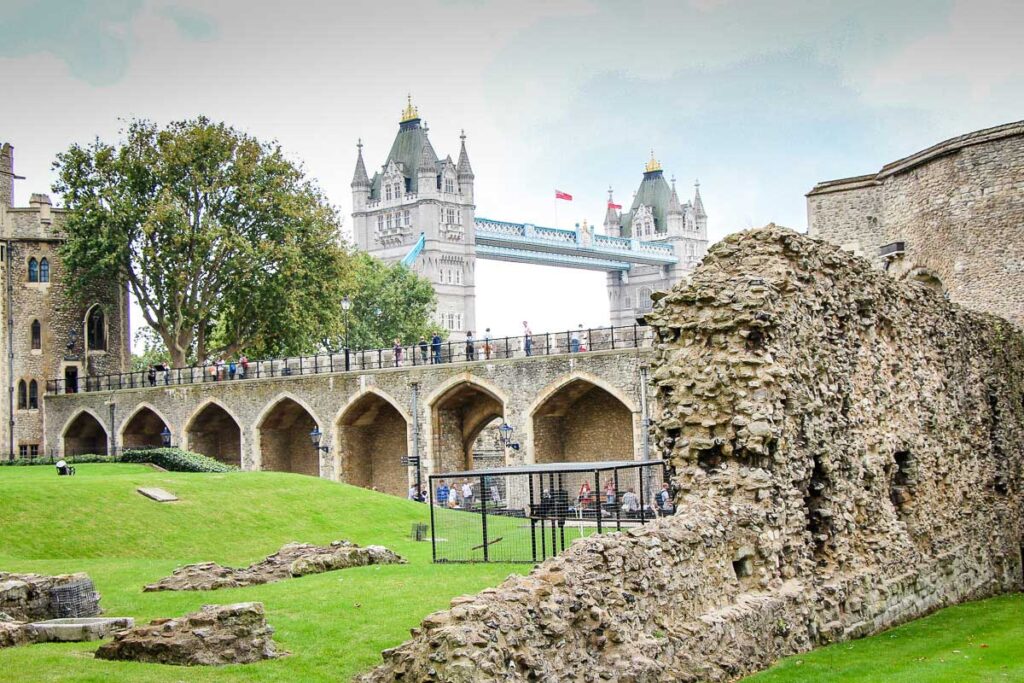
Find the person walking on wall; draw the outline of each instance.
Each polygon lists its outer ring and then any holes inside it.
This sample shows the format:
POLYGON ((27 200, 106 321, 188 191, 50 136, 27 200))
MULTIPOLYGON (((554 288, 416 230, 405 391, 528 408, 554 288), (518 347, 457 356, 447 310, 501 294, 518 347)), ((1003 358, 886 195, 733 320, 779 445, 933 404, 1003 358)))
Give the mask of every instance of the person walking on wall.
POLYGON ((423 364, 427 364, 428 360, 428 343, 425 338, 426 337, 421 336, 418 344, 420 352, 421 358, 423 364))
POLYGON ((580 349, 580 330, 582 330, 582 325, 580 324, 578 330, 572 332, 570 340, 570 353, 578 353, 580 349))
POLYGON ((149 386, 154 387, 156 384, 156 365, 151 365, 148 370, 148 378, 149 386))
POLYGON ((475 360, 475 353, 474 340, 472 331, 467 331, 465 346, 466 360, 471 361, 475 360))
POLYGON ((240 358, 239 365, 239 379, 245 379, 248 373, 249 361, 246 355, 243 354, 240 358))
POLYGON ((237 366, 234 360, 231 360, 228 365, 228 376, 230 380, 234 380, 236 375, 237 370, 237 366))
POLYGON ((399 367, 401 363, 402 357, 402 353, 403 349, 399 338, 395 338, 393 342, 393 346, 394 366, 399 367))
POLYGON ((532 356, 532 331, 531 331, 527 321, 523 321, 523 346, 526 356, 532 356))
POLYGON ((486 360, 490 360, 492 351, 492 339, 491 330, 488 326, 485 331, 484 340, 484 351, 486 360))
POLYGON ((431 346, 433 353, 433 364, 439 364, 442 362, 442 352, 441 354, 442 340, 440 334, 435 332, 431 341, 431 346))

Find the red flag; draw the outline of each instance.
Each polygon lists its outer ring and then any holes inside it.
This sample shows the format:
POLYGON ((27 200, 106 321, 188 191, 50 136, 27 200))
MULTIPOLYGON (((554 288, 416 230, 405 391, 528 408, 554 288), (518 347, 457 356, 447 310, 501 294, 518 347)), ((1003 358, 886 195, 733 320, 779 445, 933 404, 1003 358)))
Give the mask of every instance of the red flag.
POLYGON ((573 198, 571 194, 566 193, 556 189, 555 192, 555 198, 563 200, 572 201, 573 198))
POLYGON ((609 201, 607 207, 607 208, 612 209, 621 210, 623 205, 619 205, 609 201))

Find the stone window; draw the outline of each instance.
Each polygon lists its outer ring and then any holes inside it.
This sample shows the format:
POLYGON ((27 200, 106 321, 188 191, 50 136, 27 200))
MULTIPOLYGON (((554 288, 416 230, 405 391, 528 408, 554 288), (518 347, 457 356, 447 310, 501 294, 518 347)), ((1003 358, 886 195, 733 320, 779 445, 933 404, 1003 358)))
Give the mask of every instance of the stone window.
POLYGON ((34 283, 39 281, 38 262, 34 257, 29 259, 28 264, 28 282, 34 283))
POLYGON ((38 320, 34 320, 31 325, 31 350, 41 350, 41 325, 38 320))
POLYGON ((383 215, 378 215, 377 218, 377 229, 378 231, 382 231, 384 227, 384 219, 383 215))
POLYGON ((390 184, 386 186, 385 190, 386 194, 386 200, 391 200, 392 198, 392 187, 390 184))
POLYGON ((49 282, 50 278, 50 271, 48 259, 44 257, 40 260, 39 267, 39 282, 44 283, 49 282))
POLYGON ((453 193, 455 192, 453 179, 449 178, 445 178, 444 183, 445 193, 453 193))
POLYGON ((27 384, 24 380, 20 380, 18 386, 18 398, 17 405, 19 410, 26 410, 28 405, 27 392, 27 384))
POLYGON ((19 456, 22 458, 34 458, 39 456, 39 444, 19 444, 19 456))
POLYGON ((406 226, 412 225, 411 224, 411 213, 409 210, 405 210, 404 213, 404 222, 406 226))
POLYGON ((34 379, 29 382, 28 389, 28 409, 32 410, 36 410, 39 408, 38 401, 38 382, 34 379))
POLYGON ((395 198, 397 199, 401 198, 403 194, 402 189, 402 183, 398 181, 395 185, 395 198))
POLYGON ((101 350, 105 351, 107 347, 105 317, 102 308, 98 305, 90 309, 87 319, 87 349, 96 351, 101 350))

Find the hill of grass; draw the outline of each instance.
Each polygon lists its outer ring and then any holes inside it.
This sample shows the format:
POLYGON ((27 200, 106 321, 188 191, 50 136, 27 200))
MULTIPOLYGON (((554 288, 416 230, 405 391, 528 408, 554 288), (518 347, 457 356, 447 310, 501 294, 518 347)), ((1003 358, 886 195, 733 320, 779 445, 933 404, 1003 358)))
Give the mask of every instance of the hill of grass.
MULTIPOLYGON (((426 614, 446 607, 451 597, 498 584, 508 573, 527 571, 524 565, 431 565, 430 544, 410 541, 411 525, 429 519, 426 506, 366 490, 299 475, 268 473, 189 474, 159 472, 140 464, 82 464, 75 478, 58 478, 51 467, 0 467, 0 570, 48 573, 88 571, 103 596, 101 604, 108 615, 131 616, 140 621, 184 614, 204 604, 262 600, 280 646, 292 656, 252 665, 191 669, 95 660, 90 656, 97 643, 47 644, 0 650, 0 680, 25 681, 343 681, 380 661, 380 651, 402 642, 426 614), (406 557, 410 564, 356 568, 247 588, 205 592, 142 592, 142 586, 169 574, 177 565, 206 560, 241 566, 260 559, 289 541, 324 543, 337 539, 387 546, 406 557), (178 503, 157 504, 134 492, 138 486, 162 486, 182 498, 178 503)), ((877 681, 917 682, 1024 681, 1024 596, 1014 595, 955 607, 880 635, 784 659, 776 667, 748 679, 759 683, 877 681)))

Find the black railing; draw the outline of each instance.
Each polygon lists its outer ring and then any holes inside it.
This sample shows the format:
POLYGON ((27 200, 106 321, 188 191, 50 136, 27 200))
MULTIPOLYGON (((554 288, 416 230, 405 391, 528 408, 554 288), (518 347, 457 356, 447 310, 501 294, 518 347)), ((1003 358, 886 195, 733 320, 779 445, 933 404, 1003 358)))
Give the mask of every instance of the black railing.
POLYGON ((436 345, 430 342, 382 349, 340 351, 309 356, 230 363, 222 362, 187 367, 79 377, 74 379, 51 379, 46 382, 46 394, 57 394, 236 381, 274 377, 295 376, 377 369, 417 367, 436 364, 482 362, 519 357, 577 353, 649 346, 651 339, 650 328, 637 325, 595 328, 553 333, 540 333, 527 336, 499 337, 488 340, 477 338, 472 341, 443 341, 436 345))

